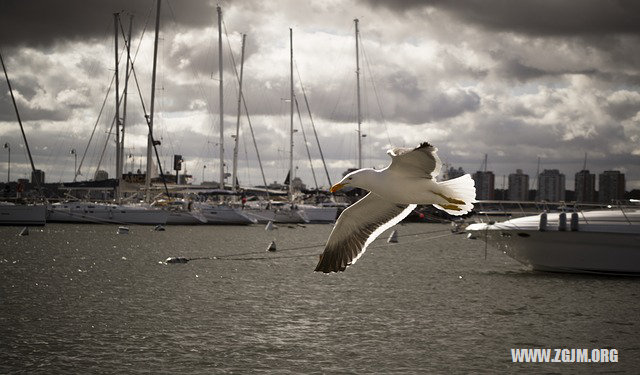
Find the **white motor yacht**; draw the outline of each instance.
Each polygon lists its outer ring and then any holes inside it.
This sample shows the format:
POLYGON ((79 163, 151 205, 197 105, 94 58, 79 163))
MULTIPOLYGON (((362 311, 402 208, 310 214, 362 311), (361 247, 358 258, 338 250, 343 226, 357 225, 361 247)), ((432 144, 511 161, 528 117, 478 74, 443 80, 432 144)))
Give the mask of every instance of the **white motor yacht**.
POLYGON ((512 219, 504 222, 471 224, 466 229, 470 237, 483 240, 499 249, 512 258, 537 270, 562 272, 640 275, 640 209, 612 208, 604 210, 584 211, 569 213, 548 213, 512 219))
POLYGON ((52 204, 48 206, 48 211, 47 222, 54 222, 79 223, 106 223, 129 224, 144 224, 149 225, 166 224, 169 213, 166 211, 144 205, 122 205, 101 203, 85 202, 68 202, 52 204))

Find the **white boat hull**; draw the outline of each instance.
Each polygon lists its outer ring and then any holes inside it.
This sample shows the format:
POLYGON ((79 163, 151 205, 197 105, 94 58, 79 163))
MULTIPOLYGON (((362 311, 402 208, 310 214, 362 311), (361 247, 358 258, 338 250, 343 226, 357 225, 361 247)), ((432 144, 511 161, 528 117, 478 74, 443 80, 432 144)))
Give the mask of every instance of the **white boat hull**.
POLYGON ((330 223, 335 222, 337 217, 338 207, 322 207, 307 205, 299 205, 298 208, 302 210, 308 219, 309 223, 330 223))
POLYGON ((477 237, 496 247, 512 258, 536 270, 549 271, 589 273, 640 274, 640 235, 628 233, 613 233, 581 232, 531 231, 516 231, 512 233, 500 231, 477 232, 477 237))
POLYGON ((300 210, 295 210, 276 208, 278 209, 254 208, 245 208, 243 211, 244 214, 254 219, 259 223, 266 223, 270 222, 277 223, 287 223, 291 224, 302 223, 308 223, 309 221, 304 212, 300 210))
POLYGON ((198 213, 197 214, 189 212, 173 211, 168 211, 168 215, 166 223, 168 225, 198 225, 207 224, 207 220, 202 214, 198 213))
POLYGON ((465 229, 475 238, 483 240, 499 249, 512 258, 537 270, 545 271, 610 274, 640 275, 640 211, 621 211, 607 210, 579 213, 576 227, 572 230, 568 218, 566 225, 562 224, 558 213, 548 214, 546 226, 539 215, 520 218, 493 224, 473 224, 465 229))
POLYGON ((42 205, 4 205, 0 205, 0 225, 15 225, 38 226, 46 225, 46 206, 42 205))
POLYGON ((96 204, 83 204, 68 203, 70 204, 55 205, 49 206, 47 221, 50 222, 75 223, 92 223, 96 224, 103 223, 126 224, 155 225, 165 224, 169 215, 167 211, 143 207, 131 206, 123 206, 96 204))
POLYGON ((198 203, 197 208, 207 221, 207 224, 222 225, 249 225, 257 222, 243 211, 229 206, 223 205, 199 204, 198 203))

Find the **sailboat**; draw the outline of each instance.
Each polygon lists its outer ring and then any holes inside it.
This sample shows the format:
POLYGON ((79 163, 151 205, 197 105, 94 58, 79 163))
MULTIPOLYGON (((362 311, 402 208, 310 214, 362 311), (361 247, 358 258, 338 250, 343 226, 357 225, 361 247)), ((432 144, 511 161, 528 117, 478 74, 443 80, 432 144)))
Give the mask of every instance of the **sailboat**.
MULTIPOLYGON (((118 60, 119 49, 118 45, 119 15, 114 13, 115 39, 115 90, 116 112, 115 116, 116 134, 116 176, 117 184, 115 192, 116 198, 116 203, 103 203, 82 201, 54 203, 48 206, 48 216, 47 220, 51 222, 96 223, 139 224, 155 225, 165 224, 169 216, 169 212, 148 205, 136 204, 121 204, 121 183, 123 164, 123 143, 124 117, 120 118, 120 102, 118 60)), ((157 50, 160 4, 159 0, 156 19, 156 32, 155 41, 157 50)), ((153 81, 155 85, 155 64, 156 56, 154 52, 154 62, 153 81)), ((152 93, 151 114, 151 123, 153 118, 153 95, 152 93)), ((127 62, 129 62, 129 53, 130 39, 127 48, 127 62)), ((150 124, 150 133, 149 138, 151 138, 152 124, 150 124)), ((149 149, 148 151, 148 160, 151 161, 149 149)), ((150 167, 146 176, 150 177, 150 167)))
MULTIPOLYGON (((194 202, 194 205, 207 220, 208 224, 246 225, 256 223, 256 219, 246 214, 240 209, 224 203, 208 202, 194 202)), ((219 84, 219 96, 220 148, 220 155, 219 188, 225 190, 224 182, 225 178, 224 163, 224 134, 223 71, 222 44, 222 11, 220 6, 217 6, 218 26, 219 84)))
MULTIPOLYGON (((364 136, 361 129, 362 121, 360 83, 360 60, 359 43, 360 39, 359 32, 359 20, 354 18, 355 30, 356 73, 357 103, 356 104, 357 112, 357 131, 358 143, 357 169, 362 169, 362 139, 364 136)), ((309 218, 311 222, 330 222, 335 221, 337 214, 337 210, 345 208, 345 204, 330 202, 319 205, 299 205, 299 206, 309 218)))
MULTIPOLYGON (((302 212, 308 223, 327 223, 336 221, 338 208, 330 206, 322 206, 300 203, 294 205, 298 210, 302 212)), ((294 143, 293 139, 294 129, 293 123, 294 115, 294 105, 296 101, 295 96, 294 84, 293 43, 292 29, 290 27, 290 96, 291 100, 290 113, 290 145, 289 176, 292 177, 293 167, 293 151, 294 143)), ((294 192, 292 178, 288 185, 289 189, 288 194, 289 201, 293 204, 294 200, 294 192)), ((302 123, 299 124, 302 128, 302 123)))
MULTIPOLYGON (((0 202, 0 225, 45 225, 46 211, 46 206, 39 204, 17 204, 10 202, 0 202)), ((0 53, 0 60, 13 103, 17 118, 23 137, 33 171, 36 171, 33 160, 21 120, 4 61, 0 53)), ((38 174, 34 173, 35 183, 38 188, 44 182, 37 179, 38 174)), ((8 174, 8 179, 11 177, 8 174)))
MULTIPOLYGON (((270 199, 267 191, 267 198, 268 199, 255 202, 249 202, 244 205, 243 213, 248 216, 256 220, 260 223, 266 223, 270 222, 279 223, 308 223, 309 219, 303 211, 293 203, 291 184, 289 184, 290 187, 287 202, 277 201, 270 199)), ((262 172, 263 181, 266 190, 266 180, 262 172)), ((241 85, 240 87, 239 101, 242 98, 241 85)), ((291 147, 293 144, 293 134, 291 131, 291 147)), ((290 40, 292 43, 292 31, 290 28, 290 40)), ((236 160, 234 157, 234 172, 236 169, 236 160)), ((236 134, 236 144, 238 140, 238 134, 236 134)))

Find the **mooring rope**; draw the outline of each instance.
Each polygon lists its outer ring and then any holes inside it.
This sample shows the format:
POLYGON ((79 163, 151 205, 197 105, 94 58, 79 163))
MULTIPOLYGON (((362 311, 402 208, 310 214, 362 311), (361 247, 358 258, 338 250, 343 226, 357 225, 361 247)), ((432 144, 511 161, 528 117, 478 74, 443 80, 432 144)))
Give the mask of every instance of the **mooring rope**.
MULTIPOLYGON (((264 250, 235 254, 230 254, 206 257, 184 258, 188 261, 197 260, 217 260, 236 261, 259 260, 298 258, 313 256, 318 256, 318 253, 293 255, 287 255, 281 256, 277 255, 273 256, 266 256, 264 250), (260 255, 262 256, 248 257, 252 255, 260 255)), ((278 253, 320 248, 325 247, 324 243, 288 248, 277 250, 278 253)), ((417 236, 442 232, 450 232, 450 229, 441 229, 439 230, 407 234, 403 235, 398 235, 398 237, 417 236)), ((421 238, 417 240, 403 243, 404 244, 410 244, 449 236, 456 233, 447 233, 425 238, 421 238)), ((392 243, 384 243, 373 246, 369 246, 368 249, 385 247, 396 244, 392 243)), ((382 240, 385 238, 378 238, 373 242, 382 240)))
MULTIPOLYGON (((216 258, 220 260, 234 261, 257 260, 287 259, 288 258, 298 258, 314 256, 318 256, 320 254, 315 253, 311 254, 290 255, 286 256, 267 256, 253 257, 248 258, 246 257, 234 258, 229 257, 220 258, 216 258)), ((403 243, 404 244, 410 244, 444 237, 453 235, 455 233, 449 233, 441 235, 425 238, 419 240, 403 243)), ((396 245, 396 243, 386 243, 375 246, 371 246, 366 249, 370 249, 381 248, 396 245)), ((299 250, 297 249, 289 249, 289 251, 294 250, 299 250)), ((264 251, 259 253, 264 255, 264 251)))

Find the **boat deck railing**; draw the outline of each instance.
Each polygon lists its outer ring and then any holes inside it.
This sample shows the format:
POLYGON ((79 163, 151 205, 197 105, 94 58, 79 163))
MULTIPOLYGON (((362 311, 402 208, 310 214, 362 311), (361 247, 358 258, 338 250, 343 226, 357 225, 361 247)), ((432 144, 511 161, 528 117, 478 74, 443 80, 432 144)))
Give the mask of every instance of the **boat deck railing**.
MULTIPOLYGON (((572 202, 559 201, 557 202, 535 201, 515 201, 493 200, 482 200, 474 203, 477 214, 476 218, 483 222, 488 222, 495 221, 495 217, 507 217, 512 218, 536 215, 545 212, 550 213, 554 212, 561 213, 578 213, 585 222, 588 223, 588 219, 584 212, 597 210, 614 209, 620 211, 628 224, 640 224, 640 216, 636 215, 629 217, 628 212, 640 210, 640 201, 636 200, 617 200, 610 203, 594 203, 572 202)), ((597 219, 597 221, 608 221, 605 219, 597 219)))

